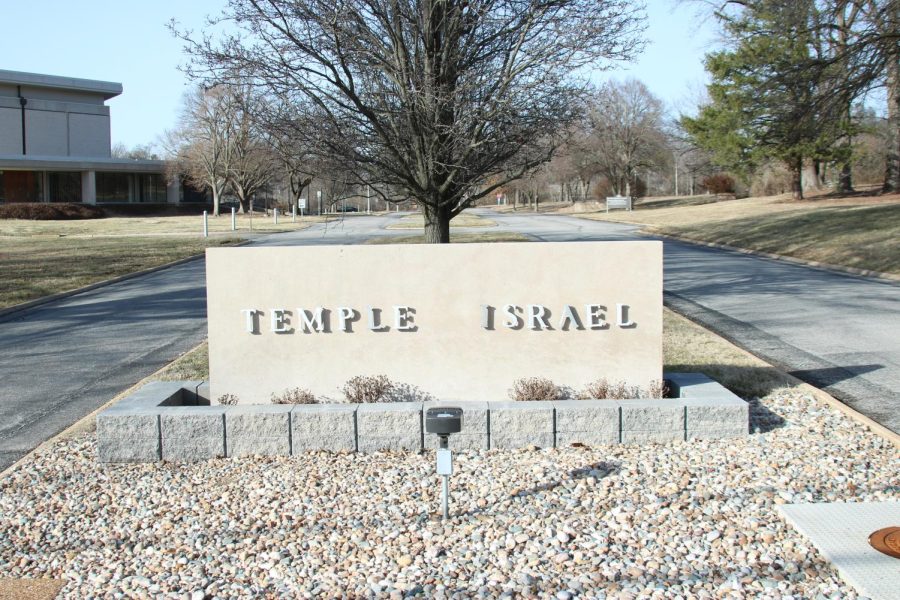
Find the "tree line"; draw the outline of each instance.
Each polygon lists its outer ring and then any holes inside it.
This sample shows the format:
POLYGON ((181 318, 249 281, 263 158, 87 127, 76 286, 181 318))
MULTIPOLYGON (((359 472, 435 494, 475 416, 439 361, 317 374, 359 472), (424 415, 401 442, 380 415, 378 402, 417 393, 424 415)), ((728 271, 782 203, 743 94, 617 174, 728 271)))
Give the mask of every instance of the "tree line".
POLYGON ((714 13, 727 37, 727 47, 708 56, 709 97, 694 115, 673 120, 641 81, 631 80, 592 86, 592 76, 640 53, 646 19, 641 6, 622 0, 231 0, 211 29, 199 36, 171 25, 191 58, 186 71, 203 85, 188 97, 180 126, 167 143, 188 179, 209 190, 216 206, 227 188, 245 209, 251 197, 275 178, 286 181, 294 204, 315 176, 327 179, 337 195, 354 193, 363 187, 382 200, 413 199, 423 210, 427 242, 448 242, 450 220, 469 205, 509 191, 537 198, 540 186, 555 185, 560 199, 584 199, 604 193, 637 196, 662 185, 693 192, 698 179, 716 191, 728 188, 730 177, 749 179, 778 161, 791 171, 795 195, 801 196, 800 171, 810 164, 818 173, 839 170, 841 189, 850 190, 858 144, 873 118, 865 103, 875 89, 885 88, 888 106, 885 190, 900 187, 898 140, 897 0, 728 0, 714 13))

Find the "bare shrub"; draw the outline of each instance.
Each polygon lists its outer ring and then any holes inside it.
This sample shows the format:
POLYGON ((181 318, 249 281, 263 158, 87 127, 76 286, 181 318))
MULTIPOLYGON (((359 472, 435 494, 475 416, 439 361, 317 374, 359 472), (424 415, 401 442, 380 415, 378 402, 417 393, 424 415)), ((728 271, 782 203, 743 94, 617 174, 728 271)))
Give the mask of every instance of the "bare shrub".
POLYGON ((376 375, 374 376, 355 376, 345 383, 342 390, 348 402, 353 403, 369 403, 386 402, 391 401, 389 395, 394 388, 394 384, 386 375, 376 375))
POLYGON ((298 388, 289 389, 278 395, 273 393, 271 396, 271 403, 276 404, 317 404, 319 400, 309 390, 297 387, 298 388))
POLYGON ((236 405, 238 402, 238 398, 235 394, 226 393, 217 399, 218 404, 227 406, 236 405))
POLYGON ((610 382, 604 376, 586 385, 583 391, 577 395, 579 399, 607 399, 611 400, 628 399, 655 399, 664 397, 667 390, 664 382, 657 380, 651 381, 647 387, 635 386, 627 386, 624 381, 610 382))
POLYGON ((512 387, 508 392, 510 399, 517 401, 535 401, 558 400, 565 398, 565 390, 547 378, 537 377, 531 377, 529 378, 522 378, 515 381, 512 387))
POLYGON ((703 179, 702 184, 710 193, 717 194, 727 194, 735 192, 735 182, 733 178, 728 175, 723 173, 711 175, 703 179))

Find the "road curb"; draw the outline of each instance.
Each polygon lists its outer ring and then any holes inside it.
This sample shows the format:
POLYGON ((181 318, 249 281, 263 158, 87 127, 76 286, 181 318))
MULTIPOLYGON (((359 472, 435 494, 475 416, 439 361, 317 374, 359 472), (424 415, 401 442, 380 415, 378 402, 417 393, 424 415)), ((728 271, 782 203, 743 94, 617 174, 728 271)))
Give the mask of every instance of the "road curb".
POLYGON ((167 369, 175 360, 194 351, 207 342, 204 341, 183 353, 153 373, 143 378, 127 388, 121 391, 109 400, 55 435, 42 442, 0 472, 1 480, 33 456, 35 452, 61 439, 69 437, 82 430, 87 429, 99 413, 108 408, 123 398, 135 392, 146 384, 152 381, 154 377, 167 369))
MULTIPOLYGON (((131 279, 204 258, 206 253, 194 255, 153 267, 129 273, 70 290, 46 296, 30 301, 14 305, 0 310, 0 320, 9 315, 58 300, 131 279)), ((246 240, 228 247, 243 246, 249 244, 252 240, 246 240)))
POLYGON ((692 319, 689 315, 684 314, 667 303, 666 308, 719 338, 741 353, 760 361, 782 374, 787 380, 819 400, 866 428, 873 433, 890 442, 900 449, 900 434, 896 433, 830 395, 830 394, 803 381, 789 373, 779 366, 764 359, 743 348, 709 327, 692 319))
POLYGON ((886 283, 900 283, 900 275, 851 267, 847 267, 807 260, 727 245, 699 240, 671 234, 662 233, 648 226, 638 231, 639 235, 659 237, 706 247, 726 250, 770 259, 832 272, 840 274, 849 274, 886 283))

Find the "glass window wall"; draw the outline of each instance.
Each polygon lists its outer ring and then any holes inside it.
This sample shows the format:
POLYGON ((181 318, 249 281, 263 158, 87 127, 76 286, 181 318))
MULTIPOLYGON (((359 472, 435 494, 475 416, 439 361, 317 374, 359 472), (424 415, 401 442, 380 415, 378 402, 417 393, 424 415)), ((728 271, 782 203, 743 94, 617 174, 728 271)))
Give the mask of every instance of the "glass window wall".
POLYGON ((48 172, 48 194, 50 202, 71 203, 78 203, 82 202, 82 176, 80 172, 48 172))
POLYGON ((0 202, 42 202, 42 185, 43 181, 42 172, 34 171, 10 171, 0 171, 0 202))

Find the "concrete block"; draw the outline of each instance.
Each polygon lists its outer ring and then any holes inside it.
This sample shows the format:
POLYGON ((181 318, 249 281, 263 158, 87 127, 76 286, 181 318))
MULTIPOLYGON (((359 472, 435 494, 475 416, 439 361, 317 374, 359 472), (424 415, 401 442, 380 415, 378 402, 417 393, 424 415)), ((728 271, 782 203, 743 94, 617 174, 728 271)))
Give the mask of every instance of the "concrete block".
POLYGON ((290 437, 290 418, 292 405, 244 405, 227 407, 225 411, 226 450, 228 456, 271 455, 291 455, 290 437))
POLYGON ((732 439, 746 437, 749 435, 749 427, 745 424, 743 427, 739 426, 731 427, 725 427, 702 429, 688 429, 686 438, 688 441, 699 440, 732 439))
POLYGON ((556 432, 594 432, 603 437, 614 433, 617 440, 620 423, 620 406, 618 402, 607 400, 571 400, 553 402, 556 418, 556 432))
MULTIPOLYGON (((481 434, 470 434, 461 433, 451 435, 449 439, 449 445, 450 449, 455 451, 478 450, 485 450, 489 449, 489 438, 487 433, 481 434)), ((425 434, 425 448, 430 450, 437 449, 439 445, 439 440, 437 436, 433 434, 425 434)))
POLYGON ((310 451, 319 451, 321 450, 334 452, 347 451, 352 452, 356 450, 356 438, 354 434, 339 434, 337 435, 315 436, 308 435, 303 437, 292 437, 292 444, 291 451, 294 456, 310 451))
POLYGON ((555 443, 554 428, 554 403, 547 401, 533 401, 525 402, 506 401, 489 403, 490 448, 509 449, 521 448, 533 445, 544 448, 553 447, 555 443))
POLYGON ((199 382, 195 389, 195 394, 197 398, 197 405, 211 405, 210 390, 210 385, 208 381, 199 382))
POLYGON ((535 401, 525 402, 506 401, 489 403, 490 413, 490 435, 518 432, 522 434, 529 433, 545 433, 554 431, 554 403, 547 401, 535 401))
POLYGON ((283 436, 275 437, 226 437, 226 449, 228 457, 257 456, 287 456, 291 455, 291 446, 287 428, 285 428, 285 432, 283 436))
POLYGON ((224 440, 225 430, 225 407, 216 406, 208 407, 167 407, 160 409, 160 425, 163 441, 168 438, 189 437, 217 437, 224 440))
POLYGON ((661 399, 657 400, 620 400, 621 412, 621 431, 663 431, 684 430, 684 405, 677 399, 661 399))
POLYGON ((123 411, 105 410, 97 415, 96 422, 98 439, 123 439, 146 438, 154 439, 158 441, 160 437, 160 430, 159 415, 157 411, 140 409, 141 410, 123 411))
POLYGON ((133 437, 121 438, 105 436, 101 438, 98 434, 97 455, 97 461, 107 463, 154 462, 159 461, 161 457, 160 437, 133 437))
POLYGON ((515 431, 508 430, 496 433, 492 431, 490 438, 490 447, 493 449, 513 449, 524 448, 532 445, 541 448, 550 448, 554 447, 555 441, 555 436, 553 432, 529 432, 519 433, 515 431))
POLYGON ((562 448, 568 447, 574 444, 582 444, 590 447, 613 444, 619 444, 619 430, 613 432, 609 431, 583 431, 579 432, 559 431, 556 432, 556 448, 562 448))
POLYGON ((225 407, 164 407, 160 409, 160 420, 162 455, 163 460, 180 461, 194 461, 225 456, 225 407))
POLYGON ((371 404, 360 404, 356 412, 356 425, 359 438, 372 438, 413 435, 418 436, 421 450, 422 436, 422 402, 386 402, 371 404))
POLYGON ((358 451, 364 453, 369 453, 379 451, 402 451, 419 452, 422 448, 422 442, 421 433, 414 432, 397 432, 392 435, 386 436, 366 436, 360 435, 358 439, 358 451))
POLYGON ((685 440, 685 431, 681 429, 679 430, 664 430, 654 431, 624 430, 621 432, 622 438, 622 443, 637 443, 660 442, 668 442, 681 440, 685 440))
POLYGON ((180 381, 171 382, 157 381, 146 384, 130 395, 120 400, 107 410, 119 410, 152 409, 161 406, 172 406, 181 403, 184 382, 180 381))
POLYGON ((240 405, 227 407, 225 411, 225 417, 226 439, 247 437, 254 438, 275 438, 282 437, 288 439, 290 428, 290 418, 293 405, 240 405))
POLYGON ((162 437, 162 459, 175 462, 190 462, 225 457, 225 442, 224 435, 219 437, 204 436, 200 437, 162 437))
POLYGON ((691 396, 679 400, 686 408, 685 424, 687 430, 702 429, 713 430, 717 429, 742 428, 747 431, 749 422, 749 406, 746 402, 735 396, 729 394, 725 396, 696 398, 691 396))
POLYGON ((305 451, 322 449, 331 451, 356 450, 356 412, 359 404, 311 404, 309 405, 295 405, 291 407, 291 424, 292 454, 296 455, 305 451))

